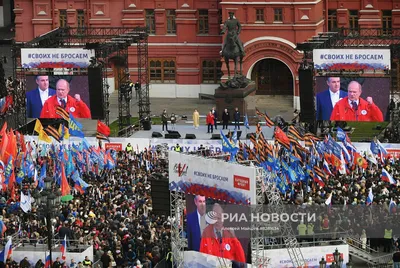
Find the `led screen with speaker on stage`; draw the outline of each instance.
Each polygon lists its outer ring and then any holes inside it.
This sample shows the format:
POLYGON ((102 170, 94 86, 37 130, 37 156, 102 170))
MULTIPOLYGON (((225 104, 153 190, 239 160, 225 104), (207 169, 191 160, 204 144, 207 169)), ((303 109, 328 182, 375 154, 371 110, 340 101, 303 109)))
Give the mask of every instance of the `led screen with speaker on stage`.
POLYGON ((340 121, 381 122, 388 118, 387 113, 390 100, 390 78, 380 77, 344 77, 336 76, 324 77, 320 76, 316 78, 316 119, 321 120, 340 121))
MULTIPOLYGON (((26 95, 27 103, 26 107, 27 113, 27 118, 62 118, 56 113, 57 109, 57 106, 62 106, 67 113, 71 113, 76 118, 85 118, 92 119, 92 113, 89 90, 88 76, 59 75, 55 76, 41 75, 35 76, 26 76, 26 95), (47 92, 43 94, 42 92, 47 92)), ((98 105, 96 106, 102 109, 102 105, 98 105)), ((100 88, 99 92, 103 90, 100 88)))

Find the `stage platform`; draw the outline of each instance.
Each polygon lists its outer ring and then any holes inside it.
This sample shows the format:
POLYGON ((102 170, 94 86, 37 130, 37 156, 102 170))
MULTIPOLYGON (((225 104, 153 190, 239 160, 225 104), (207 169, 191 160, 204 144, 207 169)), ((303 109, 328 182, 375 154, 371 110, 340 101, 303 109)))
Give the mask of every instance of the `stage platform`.
MULTIPOLYGON (((181 136, 181 140, 185 138, 186 134, 194 134, 198 140, 208 140, 212 138, 212 134, 207 133, 207 126, 202 125, 197 130, 191 125, 176 125, 174 130, 169 123, 168 129, 178 131, 181 136)), ((152 138, 152 132, 158 132, 163 135, 169 132, 162 133, 162 125, 152 125, 152 130, 148 131, 141 130, 134 133, 130 138, 152 138)), ((246 129, 243 125, 239 128, 242 132, 239 140, 245 140, 247 133, 254 133, 257 127, 253 126, 250 126, 250 129, 246 129)), ((272 139, 273 135, 274 128, 270 128, 265 126, 261 128, 266 139, 272 139)), ((220 130, 222 130, 222 124, 216 131, 214 128, 213 134, 220 134, 220 130)), ((229 126, 229 128, 233 133, 234 129, 234 126, 229 126)), ((223 133, 226 135, 230 130, 223 130, 223 133)))

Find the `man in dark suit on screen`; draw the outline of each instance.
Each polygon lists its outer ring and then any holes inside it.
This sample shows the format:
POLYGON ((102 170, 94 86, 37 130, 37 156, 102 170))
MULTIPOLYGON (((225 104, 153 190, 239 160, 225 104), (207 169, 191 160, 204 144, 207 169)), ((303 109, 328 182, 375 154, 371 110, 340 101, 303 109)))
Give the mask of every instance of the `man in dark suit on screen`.
POLYGON ((187 228, 188 248, 189 250, 198 251, 200 250, 200 246, 201 236, 203 231, 207 225, 205 217, 206 207, 206 200, 205 196, 196 195, 194 199, 195 204, 197 209, 193 212, 187 215, 187 228))
POLYGON ((328 89, 324 91, 317 94, 316 98, 317 110, 317 114, 316 116, 317 120, 330 120, 331 114, 336 103, 341 99, 347 96, 347 92, 340 90, 341 85, 340 84, 340 77, 329 77, 327 81, 328 89))
POLYGON ((56 94, 55 90, 51 88, 49 88, 49 80, 48 76, 36 76, 36 80, 35 80, 38 87, 37 89, 34 89, 26 93, 27 105, 26 107, 27 111, 27 117, 30 118, 39 118, 44 104, 47 99, 56 94))

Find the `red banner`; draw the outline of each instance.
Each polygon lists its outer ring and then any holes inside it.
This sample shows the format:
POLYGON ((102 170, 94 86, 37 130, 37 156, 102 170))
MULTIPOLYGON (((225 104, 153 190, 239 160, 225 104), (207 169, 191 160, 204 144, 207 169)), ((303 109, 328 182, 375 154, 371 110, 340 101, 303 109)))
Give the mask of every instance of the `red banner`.
POLYGON ((234 175, 234 187, 237 188, 245 190, 250 190, 250 181, 248 177, 238 176, 239 175, 234 175))
POLYGON ((105 147, 106 151, 108 149, 113 149, 117 151, 121 151, 123 150, 122 147, 122 143, 105 143, 105 147))

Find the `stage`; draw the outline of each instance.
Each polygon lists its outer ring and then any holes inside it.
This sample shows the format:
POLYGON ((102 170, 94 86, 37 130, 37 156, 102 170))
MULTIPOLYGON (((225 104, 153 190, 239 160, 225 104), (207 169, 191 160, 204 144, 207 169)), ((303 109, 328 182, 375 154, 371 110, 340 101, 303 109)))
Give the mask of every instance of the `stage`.
MULTIPOLYGON (((178 131, 181 136, 180 140, 181 139, 185 139, 186 134, 194 134, 198 140, 208 140, 212 138, 212 134, 220 134, 222 129, 222 125, 218 125, 218 129, 213 131, 213 133, 207 133, 207 126, 203 125, 199 126, 197 130, 189 123, 185 125, 180 124, 175 126, 175 129, 172 129, 171 124, 168 124, 168 129, 173 130, 178 131)), ((152 125, 152 130, 148 131, 141 130, 134 133, 130 138, 152 138, 152 132, 158 132, 163 135, 162 139, 168 132, 162 133, 162 125, 152 125)), ((246 140, 246 135, 249 133, 254 133, 256 130, 256 126, 252 126, 248 129, 243 126, 240 126, 240 131, 242 131, 241 135, 239 139, 242 140, 246 140)), ((271 140, 273 135, 274 128, 270 128, 263 125, 262 131, 266 139, 271 140)), ((229 125, 227 130, 223 130, 223 133, 226 135, 229 131, 234 132, 234 125, 229 125)))

